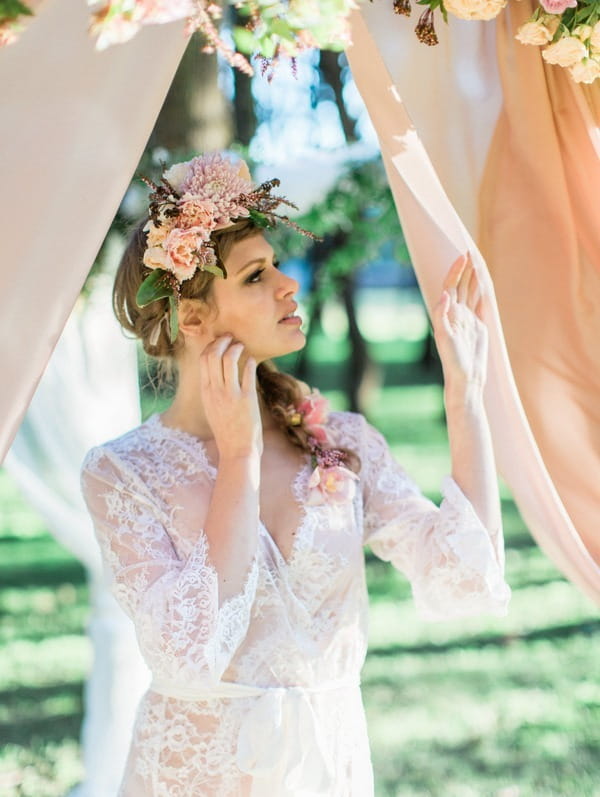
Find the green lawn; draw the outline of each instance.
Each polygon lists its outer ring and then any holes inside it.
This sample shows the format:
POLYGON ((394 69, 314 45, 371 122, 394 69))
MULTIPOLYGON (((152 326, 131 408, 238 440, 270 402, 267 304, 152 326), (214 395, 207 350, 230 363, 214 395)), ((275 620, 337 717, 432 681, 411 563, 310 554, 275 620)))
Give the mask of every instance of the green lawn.
MULTIPOLYGON (((372 601, 370 649, 363 680, 379 797, 600 797, 600 622, 597 609, 561 576, 531 540, 507 491, 503 488, 508 580, 514 591, 509 617, 428 625, 417 621, 406 582, 389 567, 369 556, 368 573, 372 601)), ((78 756, 78 732, 82 714, 82 685, 90 660, 90 647, 84 634, 87 592, 82 568, 45 531, 39 520, 22 502, 6 472, 0 471, 0 794, 4 797, 61 797, 82 776, 78 756)), ((370 418, 384 431, 399 458, 430 496, 438 500, 438 485, 449 464, 439 386, 428 384, 385 389, 370 409, 370 418)), ((332 393, 333 403, 343 406, 341 395, 332 393)))

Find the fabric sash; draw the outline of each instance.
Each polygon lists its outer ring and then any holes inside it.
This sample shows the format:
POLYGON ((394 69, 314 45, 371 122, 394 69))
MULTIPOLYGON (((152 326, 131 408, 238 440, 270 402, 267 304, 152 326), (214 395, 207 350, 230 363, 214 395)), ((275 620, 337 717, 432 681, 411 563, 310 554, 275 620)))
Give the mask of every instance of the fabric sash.
POLYGON ((316 695, 345 690, 359 690, 360 683, 355 677, 309 687, 297 686, 263 687, 222 681, 213 687, 199 688, 183 686, 175 682, 153 679, 150 690, 166 697, 189 701, 201 701, 219 699, 256 698, 245 713, 238 733, 236 759, 240 771, 252 777, 251 797, 262 797, 271 793, 283 797, 306 794, 323 797, 330 794, 334 776, 334 766, 329 748, 324 739, 311 700, 316 695))

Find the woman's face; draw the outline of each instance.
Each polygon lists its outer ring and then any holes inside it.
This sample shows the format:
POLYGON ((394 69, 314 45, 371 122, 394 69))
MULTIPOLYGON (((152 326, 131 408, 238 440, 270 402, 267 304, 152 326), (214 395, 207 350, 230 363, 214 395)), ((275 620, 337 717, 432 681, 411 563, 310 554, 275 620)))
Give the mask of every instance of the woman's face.
POLYGON ((260 232, 234 244, 225 260, 227 279, 214 279, 212 293, 217 310, 217 315, 208 320, 209 332, 213 338, 228 333, 236 340, 244 344, 248 353, 259 362, 301 349, 305 343, 305 334, 300 330, 301 320, 295 313, 297 306, 294 295, 299 289, 298 282, 280 271, 272 248, 260 232))

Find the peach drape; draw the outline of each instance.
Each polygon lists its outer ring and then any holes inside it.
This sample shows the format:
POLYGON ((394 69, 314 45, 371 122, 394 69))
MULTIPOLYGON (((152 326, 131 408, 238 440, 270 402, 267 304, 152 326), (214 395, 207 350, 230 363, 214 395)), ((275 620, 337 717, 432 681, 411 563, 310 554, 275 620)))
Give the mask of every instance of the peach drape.
POLYGON ((528 19, 534 8, 531 0, 512 3, 498 21, 498 53, 504 103, 492 143, 481 190, 480 245, 492 273, 514 374, 531 428, 547 468, 574 525, 591 556, 600 564, 600 145, 600 132, 585 105, 600 100, 600 83, 588 87, 587 98, 565 69, 548 65, 540 57, 538 48, 521 46, 513 37, 517 27, 528 19))
MULTIPOLYGON (((494 96, 494 74, 487 75, 491 90, 482 93, 489 103, 489 119, 482 120, 478 135, 467 124, 477 112, 478 98, 457 81, 456 60, 462 57, 447 41, 430 70, 446 91, 436 110, 436 97, 429 95, 429 109, 426 114, 430 124, 424 132, 449 185, 449 199, 402 101, 404 87, 415 96, 417 109, 429 85, 427 68, 393 70, 401 45, 381 46, 381 12, 373 5, 354 15, 352 32, 353 46, 347 51, 352 72, 378 135, 386 169, 419 282, 429 309, 437 301, 447 268, 459 252, 471 251, 484 291, 484 313, 490 333, 489 376, 485 394, 486 409, 491 426, 498 469, 510 487, 529 529, 557 566, 589 596, 600 604, 600 569, 585 544, 569 513, 575 508, 559 490, 565 486, 546 466, 522 405, 505 344, 495 290, 485 262, 453 204, 463 209, 473 232, 479 215, 474 201, 485 165, 489 141, 501 109, 489 99, 494 96), (465 111, 456 115, 456 127, 464 131, 462 147, 454 131, 448 139, 456 145, 446 156, 452 162, 444 168, 444 141, 452 121, 452 91, 465 111), (469 133, 477 138, 476 158, 469 146, 469 133)), ((584 450, 591 442, 588 432, 579 425, 571 436, 563 435, 562 469, 575 477, 579 466, 570 453, 578 447, 584 450)), ((539 358, 542 349, 546 360, 560 362, 563 349, 554 352, 551 345, 541 348, 530 327, 522 349, 539 358)), ((535 413, 547 398, 543 391, 534 394, 525 389, 529 413, 535 413)), ((507 191, 497 212, 509 217, 519 213, 507 191)), ((591 531, 596 518, 579 514, 578 519, 591 531)), ((597 487, 590 488, 587 505, 598 504, 597 487)), ((569 425, 569 417, 561 414, 555 420, 556 425, 569 425)), ((501 301, 515 300, 515 293, 502 292, 501 301)), ((583 320, 579 326, 582 336, 592 331, 583 320)), ((544 266, 532 242, 528 251, 544 266)), ((514 237, 501 240, 506 250, 514 243, 514 237)), ((532 301, 516 293, 516 302, 532 301)), ((440 31, 440 35, 452 37, 452 31, 440 31)), ((585 411, 574 416, 580 424, 585 411)), ((482 55, 473 53, 472 61, 482 55)))
POLYGON ((182 23, 146 28, 129 43, 98 53, 88 35, 89 10, 83 0, 46 0, 17 43, 0 51, 0 83, 3 89, 0 116, 0 344, 2 355, 0 402, 0 462, 14 437, 34 391, 134 171, 186 45, 182 23))

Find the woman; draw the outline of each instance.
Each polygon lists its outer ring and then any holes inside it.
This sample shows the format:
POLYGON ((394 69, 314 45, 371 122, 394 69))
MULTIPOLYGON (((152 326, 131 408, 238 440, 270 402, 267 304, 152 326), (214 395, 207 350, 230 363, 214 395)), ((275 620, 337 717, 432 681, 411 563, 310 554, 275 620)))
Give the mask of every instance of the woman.
POLYGON ((154 677, 139 710, 121 795, 128 797, 227 797, 240 795, 366 797, 374 792, 359 680, 366 649, 366 597, 363 544, 408 575, 420 613, 429 618, 505 612, 509 591, 503 579, 503 542, 493 455, 482 400, 487 353, 477 278, 469 259, 461 258, 450 268, 433 322, 444 371, 453 476, 445 478, 441 508, 428 501, 392 457, 384 440, 359 414, 328 412, 322 397, 272 367, 269 359, 301 349, 305 342, 294 296, 299 285, 281 271, 263 230, 281 199, 270 194, 277 181, 252 189, 248 173, 215 154, 172 167, 152 190, 149 222, 134 235, 115 281, 115 310, 123 326, 140 337, 148 353, 176 364, 178 382, 173 404, 132 431, 89 452, 82 470, 82 486, 117 597, 135 622, 140 646, 154 677))

